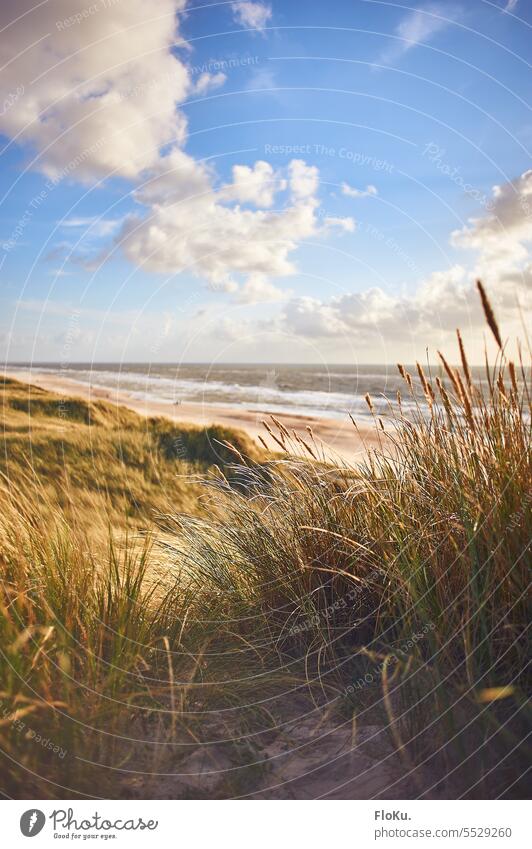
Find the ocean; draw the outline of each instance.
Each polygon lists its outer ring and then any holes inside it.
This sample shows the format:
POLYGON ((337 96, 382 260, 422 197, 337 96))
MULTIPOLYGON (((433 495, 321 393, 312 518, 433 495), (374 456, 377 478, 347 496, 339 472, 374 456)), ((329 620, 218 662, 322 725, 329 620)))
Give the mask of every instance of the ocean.
MULTIPOLYGON (((357 420, 367 420, 370 415, 364 396, 369 392, 377 414, 385 416, 400 389, 403 399, 403 408, 406 413, 413 404, 396 366, 370 365, 357 366, 339 365, 332 366, 287 364, 208 364, 84 363, 63 365, 58 363, 16 363, 6 370, 31 369, 34 374, 51 374, 89 384, 93 387, 123 392, 134 398, 165 403, 172 405, 188 402, 278 413, 289 413, 331 418, 343 418, 350 414, 357 420)), ((415 367, 409 367, 410 374, 416 376, 415 367)), ((417 398, 423 406, 423 397, 420 391, 417 398)), ((441 371, 435 366, 435 374, 441 371)))

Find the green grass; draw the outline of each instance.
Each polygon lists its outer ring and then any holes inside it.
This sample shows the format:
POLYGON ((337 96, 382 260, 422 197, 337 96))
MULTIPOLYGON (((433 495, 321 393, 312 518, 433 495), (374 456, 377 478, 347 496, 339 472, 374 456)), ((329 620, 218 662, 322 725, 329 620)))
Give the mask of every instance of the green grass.
POLYGON ((392 418, 374 425, 390 437, 355 468, 336 467, 316 461, 319 448, 308 439, 308 459, 292 457, 289 433, 279 424, 276 436, 285 455, 260 456, 243 437, 216 430, 179 429, 161 419, 145 422, 128 411, 76 402, 68 420, 53 415, 57 401, 32 389, 37 405, 24 406, 28 389, 12 383, 6 386, 7 418, 0 531, 3 586, 0 620, 2 654, 0 733, 4 753, 4 791, 13 796, 131 795, 236 796, 261 785, 264 742, 302 697, 350 723, 386 722, 404 770, 413 772, 415 795, 485 797, 525 795, 530 721, 527 644, 529 569, 531 531, 530 370, 510 363, 501 350, 483 388, 475 385, 459 338, 460 370, 443 361, 445 380, 433 380, 419 367, 417 382, 401 368, 408 394, 423 391, 430 407, 404 418, 399 398, 392 418), (211 750, 214 764, 230 762, 232 768, 213 792, 156 775, 185 769, 195 746, 215 739, 230 741, 211 750), (68 752, 63 758, 36 744, 27 728, 35 729, 68 752))

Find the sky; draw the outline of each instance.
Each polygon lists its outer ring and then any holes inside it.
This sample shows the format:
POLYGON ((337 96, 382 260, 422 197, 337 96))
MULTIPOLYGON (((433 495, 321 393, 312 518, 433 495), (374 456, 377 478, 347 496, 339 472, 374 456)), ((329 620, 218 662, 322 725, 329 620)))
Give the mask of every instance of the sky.
POLYGON ((234 362, 385 363, 435 357, 439 347, 456 359, 455 328, 461 326, 472 361, 481 362, 486 333, 474 281, 482 277, 510 348, 526 331, 532 280, 532 199, 530 83, 532 0, 436 0, 417 4, 368 0, 282 0, 209 3, 196 0, 40 0, 3 0, 0 10, 0 60, 2 87, 0 106, 0 354, 4 361, 99 362, 234 362))

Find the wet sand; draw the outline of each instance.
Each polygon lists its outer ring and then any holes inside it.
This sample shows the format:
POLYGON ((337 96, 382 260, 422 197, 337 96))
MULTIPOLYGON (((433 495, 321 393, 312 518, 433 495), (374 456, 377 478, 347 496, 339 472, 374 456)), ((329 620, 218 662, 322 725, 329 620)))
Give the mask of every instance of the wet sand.
MULTIPOLYGON (((122 405, 145 417, 161 416, 176 422, 206 427, 215 424, 243 430, 258 444, 259 434, 273 451, 280 450, 263 425, 264 420, 269 421, 272 414, 267 408, 261 411, 225 406, 184 402, 177 406, 149 399, 137 399, 126 392, 91 387, 87 384, 65 377, 35 373, 28 370, 10 371, 7 376, 63 395, 95 401, 102 400, 122 405)), ((349 463, 362 459, 368 448, 379 447, 379 437, 374 427, 362 423, 356 430, 348 416, 343 420, 296 414, 272 413, 290 431, 294 431, 308 442, 310 437, 306 427, 311 427, 316 442, 323 447, 326 459, 341 459, 349 463)))

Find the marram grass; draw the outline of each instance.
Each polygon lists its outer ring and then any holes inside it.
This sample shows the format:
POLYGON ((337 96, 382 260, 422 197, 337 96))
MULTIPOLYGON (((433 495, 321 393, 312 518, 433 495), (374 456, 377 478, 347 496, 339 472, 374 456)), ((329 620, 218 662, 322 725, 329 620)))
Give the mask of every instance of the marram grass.
POLYGON ((275 420, 267 427, 281 453, 262 455, 228 432, 202 446, 200 434, 189 436, 189 455, 180 454, 169 422, 155 421, 145 434, 138 416, 112 422, 110 408, 77 409, 67 437, 54 435, 48 396, 33 413, 21 402, 22 388, 13 384, 4 391, 17 395, 4 441, 0 563, 2 568, 0 718, 4 793, 20 797, 187 795, 179 782, 168 780, 201 744, 227 739, 234 765, 214 793, 234 797, 261 780, 261 736, 291 701, 278 695, 305 691, 321 704, 336 705, 346 717, 382 716, 405 770, 412 774, 416 796, 473 797, 519 796, 525 792, 530 683, 527 673, 528 599, 531 527, 530 364, 509 362, 487 293, 479 286, 487 321, 500 349, 481 384, 467 362, 466 343, 458 333, 459 369, 443 354, 437 375, 418 365, 416 379, 400 364, 406 390, 421 402, 413 414, 402 415, 401 396, 385 420, 375 419, 382 446, 353 468, 327 463, 311 431, 302 440, 275 420), (290 454, 294 439, 307 451, 307 459, 290 454), (61 456, 54 440, 68 442, 61 456))

